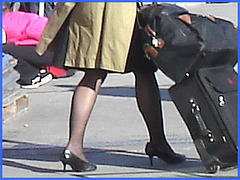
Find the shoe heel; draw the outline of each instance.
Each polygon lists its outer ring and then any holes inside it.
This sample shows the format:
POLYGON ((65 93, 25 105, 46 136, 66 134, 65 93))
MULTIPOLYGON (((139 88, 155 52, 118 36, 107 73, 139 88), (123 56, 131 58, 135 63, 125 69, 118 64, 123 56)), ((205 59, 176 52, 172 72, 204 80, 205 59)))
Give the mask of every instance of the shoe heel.
POLYGON ((62 161, 63 167, 63 171, 66 172, 66 166, 67 164, 63 162, 62 161))
POLYGON ((150 165, 153 166, 153 159, 152 161, 153 157, 154 156, 149 155, 150 165))

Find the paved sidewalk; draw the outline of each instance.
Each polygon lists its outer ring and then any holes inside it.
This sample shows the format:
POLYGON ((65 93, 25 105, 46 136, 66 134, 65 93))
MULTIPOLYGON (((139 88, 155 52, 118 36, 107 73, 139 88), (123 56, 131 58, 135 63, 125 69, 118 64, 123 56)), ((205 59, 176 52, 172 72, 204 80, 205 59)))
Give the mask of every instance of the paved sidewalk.
POLYGON ((68 117, 70 100, 74 87, 82 76, 80 71, 76 75, 70 78, 53 80, 52 82, 35 90, 29 90, 29 110, 6 122, 3 126, 3 177, 237 177, 237 169, 221 172, 213 175, 207 173, 201 162, 184 123, 180 117, 167 92, 167 88, 172 85, 172 81, 167 78, 160 72, 157 73, 160 86, 160 92, 163 98, 163 105, 165 120, 166 133, 170 143, 176 151, 185 154, 188 158, 185 163, 177 165, 167 165, 158 159, 154 159, 154 166, 151 168, 148 157, 144 153, 145 144, 148 140, 148 137, 145 125, 141 116, 137 109, 134 93, 133 83, 134 81, 132 74, 122 75, 113 74, 108 76, 95 106, 87 129, 85 145, 87 154, 90 160, 98 165, 98 169, 93 172, 84 173, 62 172, 62 165, 58 160, 58 156, 63 149, 67 141, 68 129, 68 117))
MULTIPOLYGON (((175 165, 168 165, 158 159, 154 159, 152 168, 150 165, 149 160, 144 151, 145 144, 148 140, 148 136, 144 122, 137 108, 134 90, 134 78, 131 73, 122 75, 118 74, 111 74, 107 77, 96 103, 89 122, 85 139, 85 143, 86 153, 90 161, 97 164, 98 168, 95 172, 74 173, 69 170, 65 172, 62 171, 62 164, 58 161, 58 156, 62 151, 66 144, 68 135, 68 119, 70 107, 70 101, 74 88, 83 75, 83 72, 77 72, 75 76, 69 78, 55 79, 48 84, 34 90, 26 90, 29 95, 29 108, 27 112, 23 112, 12 119, 6 121, 3 125, 3 140, 2 177, 56 177, 63 178, 86 177, 98 178, 133 177, 155 177, 159 178, 170 177, 238 177, 238 168, 221 171, 216 174, 209 174, 202 164, 185 124, 184 123, 171 100, 167 90, 174 83, 159 71, 156 74, 159 84, 159 89, 162 96, 165 121, 165 128, 168 139, 175 151, 187 155, 187 161, 181 164, 175 165)), ((221 8, 225 10, 228 8, 234 9, 235 5, 231 3, 227 5, 210 5, 206 6, 199 5, 199 7, 193 6, 188 8, 195 8, 200 10, 212 7, 221 8)), ((232 10, 228 17, 232 15, 232 10)))

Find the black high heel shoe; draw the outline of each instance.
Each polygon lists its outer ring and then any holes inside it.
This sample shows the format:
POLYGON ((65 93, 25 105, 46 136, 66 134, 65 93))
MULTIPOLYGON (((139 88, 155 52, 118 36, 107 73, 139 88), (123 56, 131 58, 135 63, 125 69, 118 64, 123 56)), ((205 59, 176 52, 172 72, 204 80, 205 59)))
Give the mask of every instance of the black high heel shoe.
POLYGON ((172 151, 170 151, 162 150, 161 147, 153 145, 149 143, 148 142, 145 148, 145 151, 146 153, 149 157, 151 166, 153 165, 152 160, 154 156, 156 156, 161 159, 165 162, 169 164, 175 164, 180 163, 186 160, 186 156, 184 155, 179 154, 175 153, 172 151))
POLYGON ((64 150, 62 154, 60 154, 60 160, 63 164, 63 168, 65 172, 66 170, 66 166, 67 164, 71 166, 72 170, 76 172, 81 172, 92 171, 96 169, 97 168, 96 165, 94 165, 84 161, 75 155, 73 154, 68 150, 64 150))

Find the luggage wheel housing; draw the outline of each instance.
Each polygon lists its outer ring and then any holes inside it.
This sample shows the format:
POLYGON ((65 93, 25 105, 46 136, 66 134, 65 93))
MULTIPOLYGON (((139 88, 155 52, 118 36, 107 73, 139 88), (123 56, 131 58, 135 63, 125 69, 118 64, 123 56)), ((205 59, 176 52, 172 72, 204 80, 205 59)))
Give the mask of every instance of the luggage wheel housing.
POLYGON ((212 162, 212 163, 206 166, 206 168, 210 174, 211 173, 214 174, 219 172, 221 167, 220 168, 220 164, 217 162, 212 162))
POLYGON ((219 172, 221 168, 221 166, 219 161, 216 157, 209 154, 206 150, 206 148, 203 141, 200 139, 196 139, 194 142, 197 149, 197 150, 202 158, 203 163, 205 167, 208 172, 209 173, 213 174, 219 172))

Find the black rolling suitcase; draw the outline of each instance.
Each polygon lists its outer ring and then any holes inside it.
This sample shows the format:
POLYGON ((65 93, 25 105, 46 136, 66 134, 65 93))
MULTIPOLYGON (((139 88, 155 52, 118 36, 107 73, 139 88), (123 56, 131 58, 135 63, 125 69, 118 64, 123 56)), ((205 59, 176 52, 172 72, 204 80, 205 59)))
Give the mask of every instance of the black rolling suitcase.
POLYGON ((186 78, 181 82, 171 87, 169 90, 172 99, 184 120, 190 132, 197 150, 203 163, 209 172, 214 173, 223 168, 232 167, 236 166, 238 154, 237 153, 238 148, 237 141, 238 133, 237 129, 238 113, 237 77, 237 73, 233 70, 232 66, 223 66, 219 67, 201 68, 193 74, 186 78))

